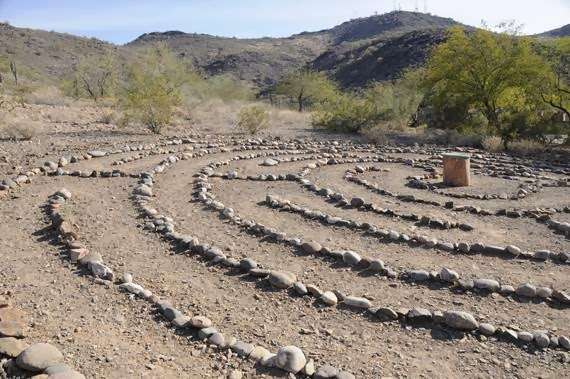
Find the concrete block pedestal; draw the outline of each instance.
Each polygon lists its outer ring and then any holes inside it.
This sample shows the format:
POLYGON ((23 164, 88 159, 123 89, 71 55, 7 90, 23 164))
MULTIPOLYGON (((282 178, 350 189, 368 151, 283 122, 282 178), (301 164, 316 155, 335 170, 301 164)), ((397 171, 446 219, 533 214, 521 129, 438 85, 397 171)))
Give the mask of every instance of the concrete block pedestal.
POLYGON ((444 184, 448 186, 457 187, 461 187, 470 186, 470 155, 461 153, 448 153, 443 155, 444 177, 444 184))

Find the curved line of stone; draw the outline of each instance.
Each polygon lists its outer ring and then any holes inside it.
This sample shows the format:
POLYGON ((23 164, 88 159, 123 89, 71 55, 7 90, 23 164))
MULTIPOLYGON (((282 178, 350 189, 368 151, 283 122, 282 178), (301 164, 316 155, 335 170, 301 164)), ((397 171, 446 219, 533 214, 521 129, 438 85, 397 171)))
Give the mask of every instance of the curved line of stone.
MULTIPOLYGON (((421 235, 409 236, 404 233, 391 233, 391 231, 381 229, 377 230, 371 230, 370 233, 394 243, 399 243, 418 244, 427 248, 436 249, 464 254, 480 254, 492 256, 497 256, 503 259, 522 258, 534 261, 543 261, 550 260, 555 263, 560 264, 570 264, 570 252, 566 252, 554 253, 548 250, 540 250, 533 253, 524 251, 517 246, 511 245, 503 247, 481 243, 477 243, 470 245, 463 242, 458 243, 442 242, 436 239, 421 235)), ((309 191, 325 198, 332 203, 337 203, 342 204, 338 196, 320 193, 317 186, 307 179, 298 178, 298 182, 302 187, 309 191)), ((374 209, 375 203, 367 203, 359 198, 353 198, 350 203, 357 208, 374 209)))
MULTIPOLYGON (((339 294, 344 305, 358 309, 363 309, 384 321, 393 321, 398 320, 403 323, 414 324, 418 322, 436 327, 443 324, 453 329, 489 336, 493 336, 507 340, 528 343, 534 341, 539 348, 552 347, 558 347, 561 340, 562 347, 570 346, 570 340, 565 336, 558 337, 541 331, 536 333, 520 332, 521 339, 516 331, 501 327, 497 328, 489 324, 479 324, 471 314, 460 311, 434 312, 421 308, 417 308, 404 312, 398 312, 388 307, 374 308, 368 299, 339 294)), ((218 249, 205 244, 200 244, 197 239, 175 233, 173 220, 161 215, 153 208, 147 206, 152 194, 142 194, 135 191, 134 196, 135 203, 139 206, 144 216, 160 221, 156 231, 172 241, 192 251, 202 255, 213 263, 232 268, 240 268, 246 270, 255 277, 268 277, 270 284, 281 289, 287 289, 296 284, 297 293, 310 293, 314 295, 320 295, 319 299, 326 304, 334 305, 338 302, 337 293, 331 292, 322 293, 315 288, 311 293, 304 284, 294 283, 296 278, 289 273, 261 270, 256 267, 252 267, 250 259, 245 259, 240 262, 227 257, 218 249)), ((217 162, 204 167, 200 172, 195 182, 196 186, 207 191, 201 191, 197 200, 203 203, 232 223, 249 231, 260 232, 284 243, 299 247, 304 245, 300 239, 286 237, 285 233, 276 232, 253 221, 244 221, 231 209, 211 199, 212 195, 207 190, 209 173, 226 162, 217 162)), ((146 174, 141 180, 141 184, 150 188, 154 185, 153 174, 146 174)), ((164 162, 170 168, 170 162, 164 162)))
POLYGON ((504 216, 512 218, 525 217, 533 218, 539 221, 546 221, 551 214, 566 212, 570 214, 570 206, 558 208, 554 208, 540 209, 542 208, 513 210, 503 209, 493 211, 467 205, 462 205, 458 206, 453 204, 453 202, 447 202, 443 204, 437 201, 416 198, 415 195, 403 195, 391 192, 385 189, 381 188, 375 183, 369 183, 367 180, 356 177, 354 171, 358 173, 363 170, 366 171, 375 171, 379 168, 371 167, 368 167, 359 169, 347 170, 343 179, 364 187, 373 192, 385 196, 395 198, 404 202, 412 202, 424 205, 431 205, 459 212, 468 212, 482 216, 504 216))
MULTIPOLYGON (((465 291, 493 293, 499 293, 505 296, 516 294, 522 298, 545 301, 551 306, 557 306, 570 307, 570 296, 562 291, 554 290, 549 287, 538 287, 529 283, 521 284, 516 288, 493 279, 482 278, 470 279, 462 279, 458 273, 445 267, 439 272, 431 272, 427 270, 413 269, 406 270, 399 273, 393 269, 386 266, 384 261, 370 258, 363 258, 357 253, 350 251, 335 251, 322 247, 318 249, 313 246, 318 245, 313 242, 312 246, 307 245, 304 252, 317 256, 324 255, 342 260, 346 264, 362 271, 368 271, 404 281, 410 281, 418 284, 443 283, 451 290, 459 288, 465 291)), ((308 220, 317 221, 326 226, 338 226, 367 233, 373 226, 347 219, 342 219, 298 205, 290 201, 272 195, 268 195, 263 205, 279 210, 299 215, 308 220)))
POLYGON ((191 329, 197 332, 198 340, 204 340, 221 350, 229 349, 242 359, 248 359, 265 367, 276 367, 291 373, 301 373, 311 376, 316 372, 313 359, 308 360, 302 350, 294 346, 285 346, 278 349, 277 353, 271 353, 268 349, 239 340, 234 337, 227 337, 216 329, 209 318, 202 316, 189 316, 185 315, 168 301, 157 297, 150 291, 133 281, 132 274, 124 274, 121 282, 113 283, 114 276, 112 270, 103 264, 101 255, 89 252, 85 246, 78 242, 79 238, 73 227, 62 215, 59 210, 71 197, 71 193, 64 189, 51 196, 46 207, 46 211, 51 221, 53 228, 57 230, 58 237, 66 248, 70 260, 79 266, 87 268, 97 283, 101 283, 111 286, 115 285, 120 289, 149 302, 177 329, 191 329))

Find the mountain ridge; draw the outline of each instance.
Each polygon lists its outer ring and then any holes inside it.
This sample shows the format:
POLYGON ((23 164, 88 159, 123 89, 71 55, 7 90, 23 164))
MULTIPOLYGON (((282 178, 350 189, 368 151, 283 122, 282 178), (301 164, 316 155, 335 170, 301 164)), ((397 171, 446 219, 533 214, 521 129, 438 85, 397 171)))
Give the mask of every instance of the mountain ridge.
MULTIPOLYGON (((417 12, 398 11, 346 21, 329 29, 303 32, 286 37, 237 38, 185 32, 178 30, 145 33, 123 45, 117 45, 93 38, 75 36, 70 34, 15 27, 8 24, 0 24, 0 57, 26 65, 39 76, 57 81, 64 78, 81 58, 95 57, 110 53, 116 55, 122 63, 127 63, 136 52, 157 42, 164 42, 179 56, 189 60, 208 75, 230 74, 239 79, 250 82, 261 88, 270 87, 289 71, 305 67, 310 67, 327 73, 345 87, 361 86, 372 80, 386 80, 396 77, 403 69, 423 62, 432 46, 441 42, 443 30, 455 25, 471 28, 451 19, 417 12)), ((547 36, 567 33, 569 26, 542 33, 547 36)))

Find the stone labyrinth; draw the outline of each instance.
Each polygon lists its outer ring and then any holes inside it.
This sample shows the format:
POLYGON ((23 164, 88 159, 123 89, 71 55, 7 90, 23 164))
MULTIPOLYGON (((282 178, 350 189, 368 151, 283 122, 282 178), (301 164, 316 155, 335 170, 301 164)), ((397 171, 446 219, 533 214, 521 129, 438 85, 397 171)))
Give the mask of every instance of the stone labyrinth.
MULTIPOLYGON (((557 362, 550 375, 562 375, 570 346, 570 162, 531 160, 464 150, 472 155, 472 187, 450 188, 441 187, 442 149, 431 147, 379 147, 334 141, 244 139, 206 136, 171 139, 152 145, 128 146, 114 151, 96 150, 54 161, 0 183, 0 199, 7 202, 26 187, 40 186, 45 193, 42 210, 49 240, 61 250, 61 263, 76 272, 77 280, 87 274, 93 282, 131 298, 134 313, 139 302, 147 302, 160 316, 155 321, 210 351, 222 375, 241 377, 234 360, 250 362, 258 374, 321 378, 376 377, 406 375, 404 351, 416 343, 457 354, 474 349, 486 352, 478 363, 491 374, 494 350, 507 354, 528 353, 527 362, 557 362), (191 295, 193 307, 179 305, 186 295, 183 288, 167 292, 138 281, 137 265, 114 266, 115 255, 131 256, 129 251, 97 251, 87 225, 77 226, 84 207, 96 201, 99 190, 115 182, 131 198, 128 206, 136 215, 129 226, 168 244, 172 254, 157 258, 166 262, 176 256, 193 278, 217 286, 218 281, 231 291, 225 302, 212 301, 208 292, 191 295), (402 362, 386 363, 374 345, 401 346, 402 362), (357 334, 356 343, 319 326, 324 321, 342 326, 347 335, 357 334), (255 298, 257 312, 239 311, 255 298), (75 192, 74 183, 89 182, 93 184, 75 192)), ((51 377, 84 377, 61 362, 65 357, 50 344, 26 344, 24 316, 5 297, 0 307, 0 330, 4 377, 43 372, 51 377)), ((429 348, 429 358, 438 354, 429 348)))

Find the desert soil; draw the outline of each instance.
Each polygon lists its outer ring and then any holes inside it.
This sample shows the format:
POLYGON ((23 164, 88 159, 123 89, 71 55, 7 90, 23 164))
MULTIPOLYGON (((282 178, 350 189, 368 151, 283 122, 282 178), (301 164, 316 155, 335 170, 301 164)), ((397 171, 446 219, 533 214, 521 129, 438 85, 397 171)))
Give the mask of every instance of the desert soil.
MULTIPOLYGON (((27 316, 26 343, 49 342, 62 351, 66 363, 89 378, 158 378, 247 377, 288 377, 286 372, 267 369, 203 342, 195 334, 171 327, 152 304, 93 278, 62 254, 42 206, 53 193, 65 187, 74 195, 65 208, 66 216, 76 224, 82 242, 92 251, 100 253, 119 281, 124 272, 133 273, 135 281, 187 314, 207 316, 220 331, 275 352, 281 346, 296 345, 318 366, 331 365, 361 378, 402 377, 448 378, 467 377, 561 378, 570 376, 570 353, 562 347, 537 348, 535 344, 454 331, 444 326, 413 325, 405 322, 382 322, 367 312, 340 306, 325 306, 318 298, 274 290, 267 282, 211 264, 193 254, 184 254, 147 227, 131 197, 139 179, 132 177, 92 178, 40 175, 0 196, 0 294, 27 316)), ((477 254, 462 254, 385 241, 360 230, 325 223, 263 204, 269 194, 308 209, 410 235, 420 234, 450 242, 484 243, 500 246, 514 245, 529 253, 545 249, 555 253, 570 253, 570 238, 529 217, 485 216, 386 197, 343 178, 347 170, 354 170, 357 163, 318 166, 305 176, 314 184, 400 212, 472 225, 473 230, 431 228, 399 218, 392 218, 352 207, 340 207, 294 181, 231 180, 211 176, 211 194, 241 217, 336 250, 348 250, 383 261, 398 272, 417 269, 438 272, 444 267, 457 271, 462 278, 487 278, 516 287, 525 282, 562 291, 570 290, 569 263, 477 254)), ((238 259, 250 257, 264 268, 292 272, 300 282, 371 300, 373 305, 402 309, 457 310, 471 313, 480 321, 518 331, 546 330, 549 335, 570 336, 570 313, 568 305, 480 291, 463 291, 443 285, 418 283, 362 272, 334 260, 300 253, 297 249, 245 231, 193 199, 195 175, 210 162, 227 160, 238 155, 270 151, 282 158, 292 156, 275 147, 268 150, 224 151, 178 161, 154 179, 152 206, 173 220, 178 232, 196 237, 199 241, 219 247, 227 255, 238 259)), ((93 114, 86 110, 80 124, 42 119, 43 133, 28 142, 0 141, 0 178, 11 178, 49 161, 95 150, 110 152, 123 147, 173 141, 174 135, 236 147, 250 139, 227 128, 207 135, 200 126, 172 131, 170 136, 158 137, 133 130, 118 130, 95 122, 93 114)), ((390 171, 368 171, 357 175, 389 191, 429 200, 475 206, 494 211, 501 209, 565 208, 570 206, 570 187, 546 187, 519 200, 485 200, 457 199, 406 186, 408 177, 425 175, 425 170, 403 163, 367 163, 390 171)), ((117 160, 136 156, 141 152, 128 152, 71 163, 65 170, 120 170, 134 175, 150 171, 165 158, 187 151, 189 144, 163 146, 162 152, 115 166, 117 160)), ((282 162, 272 167, 260 165, 266 157, 233 161, 214 170, 221 173, 233 171, 246 175, 298 173, 311 162, 313 153, 300 149, 297 162, 282 162)), ((516 193, 521 181, 474 174, 469 194, 516 193)), ((338 137, 291 129, 285 132, 269 130, 269 141, 327 141, 338 137)), ((336 149, 362 156, 373 154, 409 159, 427 159, 433 149, 388 153, 374 147, 371 152, 350 151, 342 140, 336 149)), ((551 216, 559 222, 570 222, 570 214, 562 212, 551 216)), ((569 178, 565 174, 542 172, 561 181, 569 178)), ((557 165, 568 170, 570 161, 557 165)))

